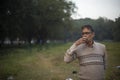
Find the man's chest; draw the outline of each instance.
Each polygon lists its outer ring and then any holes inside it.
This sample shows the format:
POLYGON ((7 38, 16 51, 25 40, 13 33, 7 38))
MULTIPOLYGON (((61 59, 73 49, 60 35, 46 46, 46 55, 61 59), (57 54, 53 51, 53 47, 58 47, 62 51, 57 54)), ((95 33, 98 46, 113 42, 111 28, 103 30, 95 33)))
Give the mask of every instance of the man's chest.
POLYGON ((83 48, 78 48, 76 51, 77 56, 80 57, 78 56, 83 56, 88 55, 95 54, 98 55, 96 54, 103 56, 104 54, 104 52, 102 48, 98 47, 91 47, 93 48, 89 47, 85 47, 83 48))

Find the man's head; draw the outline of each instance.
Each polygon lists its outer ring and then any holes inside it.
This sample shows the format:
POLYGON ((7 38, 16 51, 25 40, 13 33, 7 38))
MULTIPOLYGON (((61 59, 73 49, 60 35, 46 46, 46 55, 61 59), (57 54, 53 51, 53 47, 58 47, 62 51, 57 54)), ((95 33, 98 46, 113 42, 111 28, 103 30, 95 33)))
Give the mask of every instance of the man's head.
POLYGON ((95 34, 93 29, 91 25, 85 25, 81 28, 82 30, 82 37, 88 38, 86 39, 89 41, 93 40, 93 38, 95 34))

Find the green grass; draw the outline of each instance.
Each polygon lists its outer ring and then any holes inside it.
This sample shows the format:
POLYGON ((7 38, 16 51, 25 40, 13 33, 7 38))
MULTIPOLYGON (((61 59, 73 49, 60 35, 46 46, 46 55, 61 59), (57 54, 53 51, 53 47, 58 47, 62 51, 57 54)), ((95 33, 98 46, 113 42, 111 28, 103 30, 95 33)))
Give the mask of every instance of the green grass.
POLYGON ((118 74, 120 75, 120 70, 119 68, 119 70, 114 67, 119 66, 120 66, 120 42, 113 42, 115 43, 111 42, 107 42, 103 44, 107 44, 106 45, 108 56, 108 65, 106 75, 106 79, 108 80, 114 80, 112 79, 110 78, 113 77, 117 79, 113 79, 115 80, 119 80, 120 79, 120 76, 114 75, 116 74, 116 71, 117 73, 118 74), (117 71, 119 71, 118 73, 117 71), (119 79, 118 79, 118 78, 119 78, 119 79))
MULTIPOLYGON (((5 80, 11 76, 16 80, 64 80, 71 74, 73 70, 77 70, 79 69, 79 65, 77 60, 76 60, 69 64, 67 64, 63 61, 63 57, 66 50, 67 49, 71 46, 72 43, 69 43, 65 44, 53 44, 42 46, 36 45, 29 47, 22 47, 3 49, 0 50, 0 80, 5 80)), ((106 80, 110 80, 109 79, 113 74, 115 68, 113 67, 120 65, 120 51, 119 53, 120 47, 120 42, 103 42, 106 46, 108 54, 108 67, 106 73, 106 80)))

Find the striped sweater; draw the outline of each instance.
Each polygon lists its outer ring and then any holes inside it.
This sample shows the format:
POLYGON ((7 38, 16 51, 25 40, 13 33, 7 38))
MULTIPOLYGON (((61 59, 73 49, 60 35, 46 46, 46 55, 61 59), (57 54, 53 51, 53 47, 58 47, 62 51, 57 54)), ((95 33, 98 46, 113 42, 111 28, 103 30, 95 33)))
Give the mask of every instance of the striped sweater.
POLYGON ((79 61, 80 67, 79 76, 80 80, 104 80, 104 75, 106 67, 106 63, 107 55, 105 47, 106 46, 102 44, 97 42, 94 42, 92 46, 93 47, 89 47, 85 45, 87 44, 80 44, 80 45, 76 47, 74 43, 66 52, 64 57, 64 61, 68 63, 72 61, 77 58, 79 61))

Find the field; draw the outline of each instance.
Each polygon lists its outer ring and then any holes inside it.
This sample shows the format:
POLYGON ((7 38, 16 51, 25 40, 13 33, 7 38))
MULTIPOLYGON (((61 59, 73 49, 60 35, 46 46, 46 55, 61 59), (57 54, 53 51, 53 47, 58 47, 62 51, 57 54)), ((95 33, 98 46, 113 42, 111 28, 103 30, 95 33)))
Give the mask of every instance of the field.
MULTIPOLYGON (((72 75, 72 71, 76 71, 79 69, 79 65, 77 60, 76 60, 69 64, 67 64, 63 61, 63 57, 66 50, 67 49, 69 48, 72 43, 68 43, 64 44, 50 44, 42 46, 38 45, 27 46, 17 47, 13 47, 5 49, 6 48, 0 49, 0 80, 36 80, 64 80, 68 77, 77 77, 72 75)), ((106 73, 106 80, 113 80, 112 78, 117 78, 115 79, 114 80, 118 80, 117 77, 118 77, 115 71, 116 71, 116 66, 120 65, 120 42, 101 42, 104 43, 106 45, 108 54, 108 65, 106 73), (113 75, 116 74, 115 76, 113 75)))

